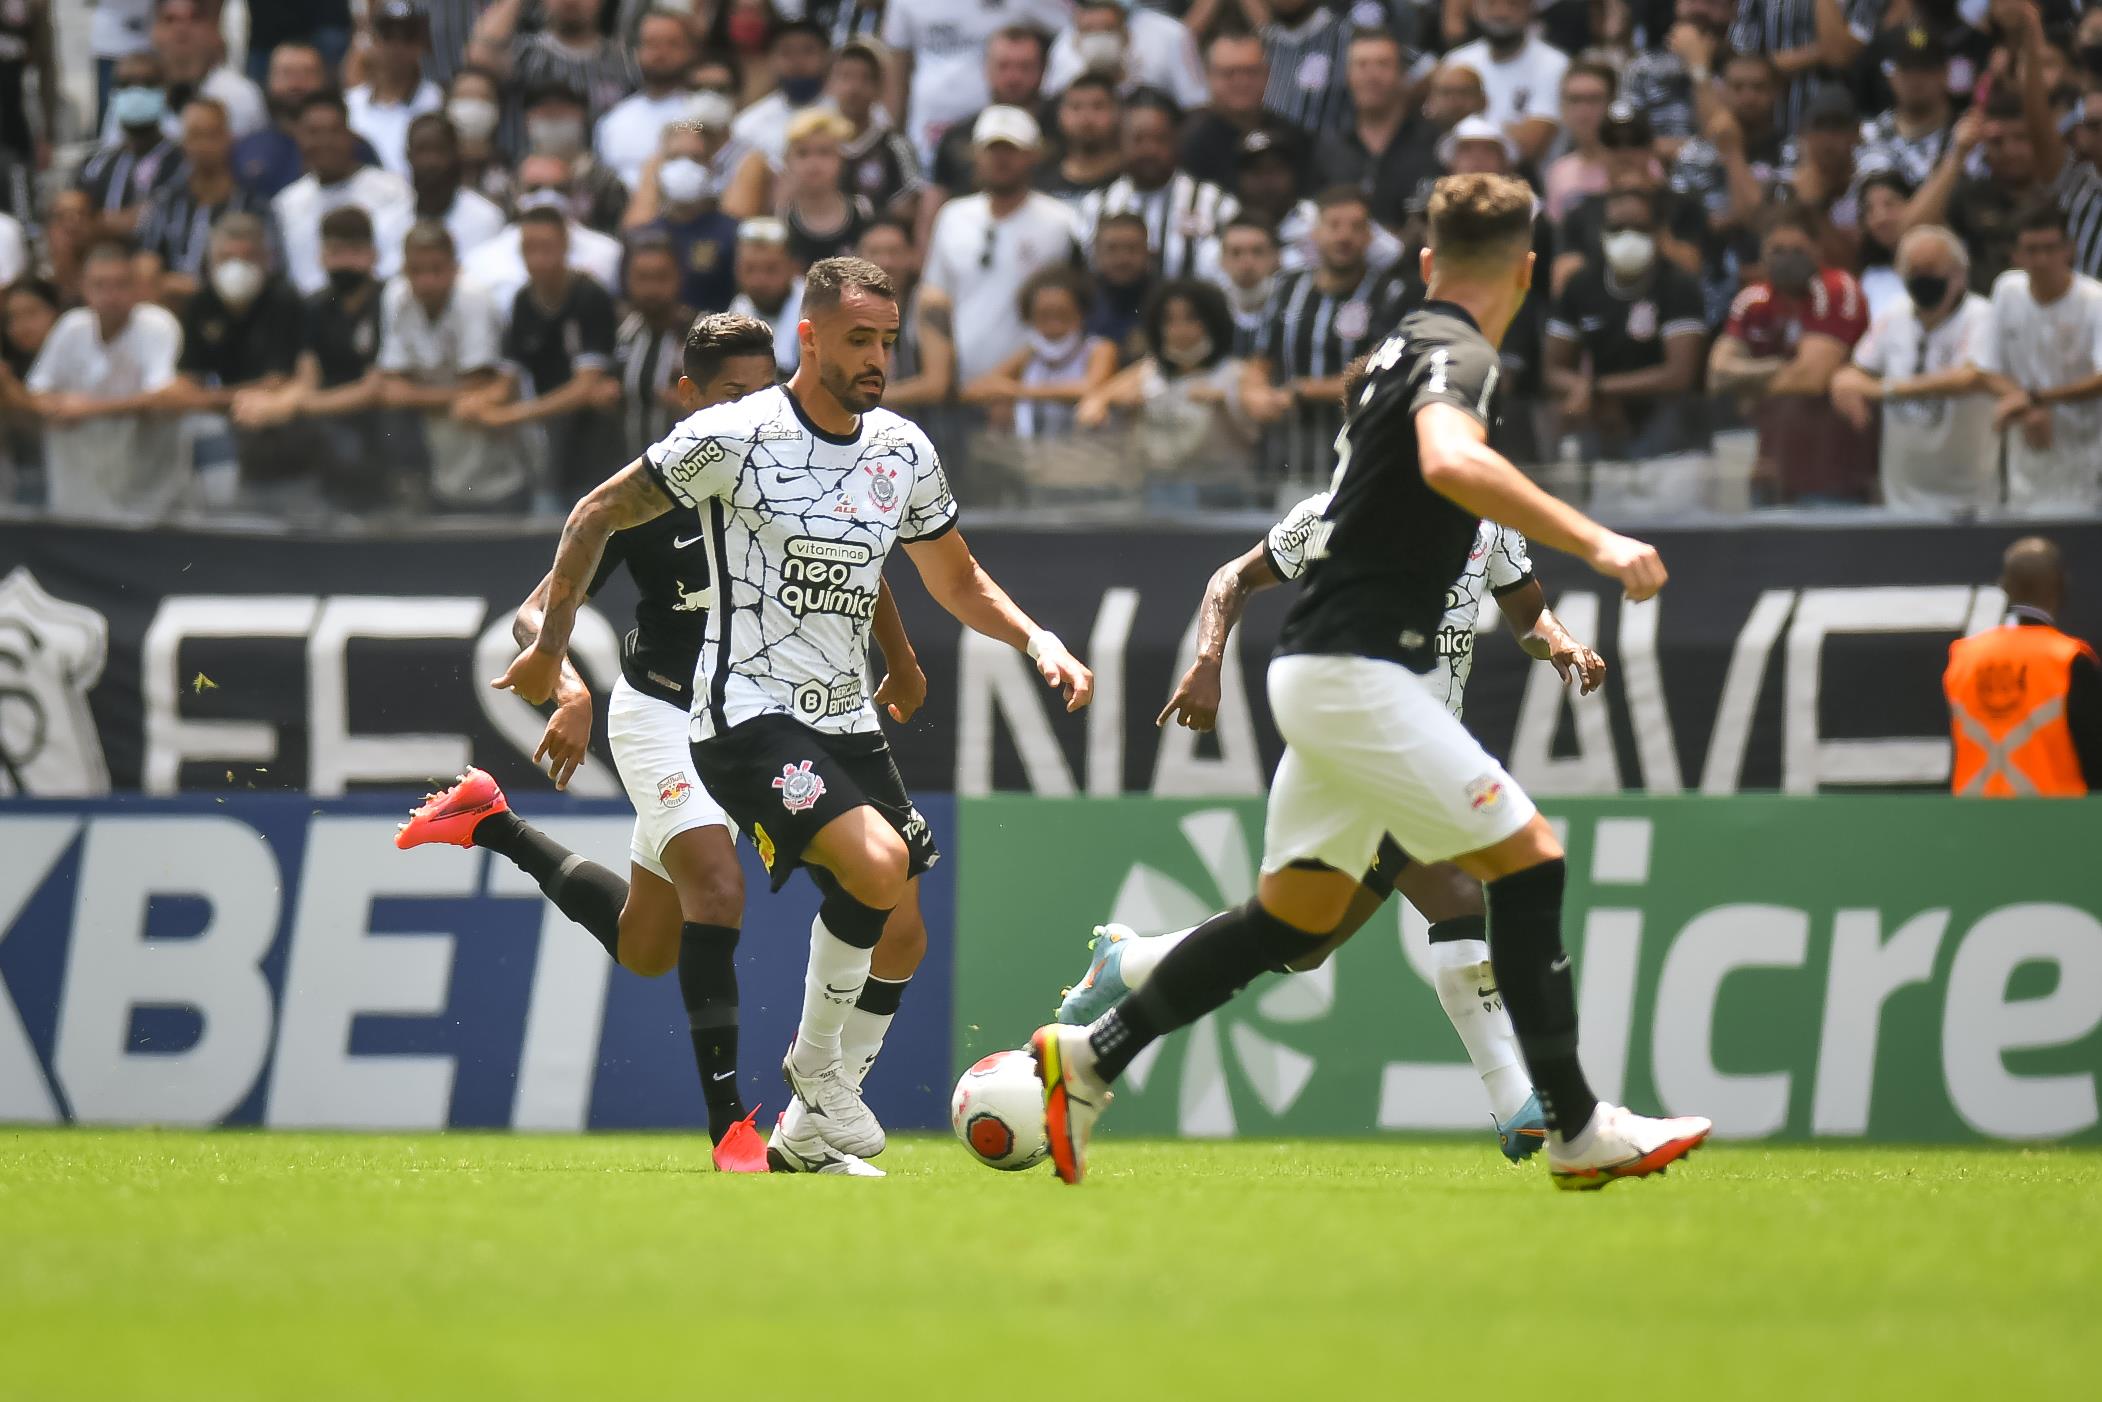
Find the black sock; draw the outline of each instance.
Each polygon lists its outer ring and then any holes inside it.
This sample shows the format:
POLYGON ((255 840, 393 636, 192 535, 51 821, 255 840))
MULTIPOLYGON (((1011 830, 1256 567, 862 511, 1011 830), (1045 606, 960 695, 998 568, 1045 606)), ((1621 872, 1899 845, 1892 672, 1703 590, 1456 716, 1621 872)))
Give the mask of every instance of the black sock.
POLYGON ((1428 942, 1433 943, 1469 940, 1487 940, 1487 924, 1485 916, 1464 916, 1430 924, 1428 928, 1428 942))
POLYGON ((1091 1030, 1090 1043, 1097 1056, 1097 1070, 1105 1080, 1115 1080, 1143 1048, 1158 1037, 1190 1023, 1223 1005, 1263 971, 1284 971, 1290 963, 1317 950, 1328 937, 1300 931, 1271 915, 1253 898, 1242 907, 1213 917, 1196 928, 1165 956, 1145 984, 1106 1013, 1091 1030))
POLYGON ((509 811, 491 814, 476 826, 473 836, 475 844, 499 853, 539 883, 540 889, 558 909, 597 939, 618 963, 619 918, 628 894, 628 884, 612 871, 571 852, 509 811))
POLYGON ((1585 1078, 1577 1056, 1577 1018, 1572 975, 1560 932, 1566 869, 1559 858, 1492 881, 1486 887, 1492 963, 1502 997, 1550 1127, 1566 1139, 1583 1130, 1598 1103, 1585 1078))
POLYGON ((738 1087, 739 999, 734 954, 739 937, 738 928, 689 922, 682 925, 678 977, 708 1116, 711 1141, 719 1142, 732 1126, 747 1116, 738 1087))

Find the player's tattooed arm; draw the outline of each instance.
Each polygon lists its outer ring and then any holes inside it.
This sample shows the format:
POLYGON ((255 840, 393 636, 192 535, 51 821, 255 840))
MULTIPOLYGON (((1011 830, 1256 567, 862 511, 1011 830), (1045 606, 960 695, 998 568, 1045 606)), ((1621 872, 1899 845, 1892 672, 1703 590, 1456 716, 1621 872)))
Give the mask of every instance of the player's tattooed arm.
POLYGON ((875 693, 874 700, 899 724, 908 722, 924 702, 928 688, 927 680, 916 659, 916 654, 887 581, 880 584, 873 619, 873 632, 884 658, 886 673, 875 693))
POLYGON ((1535 659, 1549 661, 1566 684, 1574 677, 1578 681, 1581 694, 1588 695, 1603 685, 1608 665, 1595 650, 1576 639, 1546 605, 1543 587, 1535 577, 1495 598, 1522 649, 1535 659))
MULTIPOLYGON (((543 764, 558 790, 564 789, 577 768, 587 759, 593 712, 593 694, 567 654, 562 658, 554 690, 555 705, 533 757, 536 763, 543 764)), ((531 646, 541 630, 550 575, 545 577, 514 613, 513 639, 523 647, 531 646)))
POLYGON ((1194 660, 1155 721, 1158 728, 1171 720, 1195 731, 1212 731, 1221 699, 1221 676, 1228 637, 1245 609, 1249 596, 1282 582, 1269 557, 1267 542, 1260 542, 1243 555, 1223 565, 1210 578, 1200 607, 1194 660))

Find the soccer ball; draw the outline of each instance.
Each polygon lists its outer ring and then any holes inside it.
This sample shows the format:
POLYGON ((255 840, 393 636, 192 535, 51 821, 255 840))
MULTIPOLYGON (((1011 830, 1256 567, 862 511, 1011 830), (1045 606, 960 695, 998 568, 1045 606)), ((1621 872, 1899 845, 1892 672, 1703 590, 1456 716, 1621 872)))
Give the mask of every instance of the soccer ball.
POLYGON ((958 1081, 952 1099, 952 1129, 968 1151, 983 1164, 1006 1172, 1031 1168, 1048 1155, 1043 1108, 1043 1090, 1033 1054, 1026 1050, 1007 1050, 988 1055, 969 1068, 958 1081))

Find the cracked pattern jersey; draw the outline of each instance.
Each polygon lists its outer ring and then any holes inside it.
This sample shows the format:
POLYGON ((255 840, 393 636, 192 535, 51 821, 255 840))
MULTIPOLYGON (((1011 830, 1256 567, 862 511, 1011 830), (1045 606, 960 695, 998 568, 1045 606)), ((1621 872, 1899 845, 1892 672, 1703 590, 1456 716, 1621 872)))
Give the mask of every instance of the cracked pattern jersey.
POLYGON ((783 714, 827 733, 875 732, 879 729, 866 678, 870 628, 885 561, 894 543, 934 539, 954 527, 958 510, 932 444, 917 426, 889 410, 875 409, 861 416, 853 435, 833 435, 814 426, 785 386, 695 412, 644 453, 647 468, 672 501, 696 508, 704 529, 715 596, 694 675, 692 739, 701 741, 761 714, 783 714))

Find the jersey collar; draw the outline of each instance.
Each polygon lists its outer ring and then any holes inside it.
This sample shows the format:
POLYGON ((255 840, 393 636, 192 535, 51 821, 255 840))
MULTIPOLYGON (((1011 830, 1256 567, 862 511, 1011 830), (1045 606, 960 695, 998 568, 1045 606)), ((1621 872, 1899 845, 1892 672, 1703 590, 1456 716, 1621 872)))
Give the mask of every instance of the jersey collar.
POLYGON ((1456 318, 1478 332, 1480 331, 1479 324, 1468 309, 1458 303, 1440 299, 1428 299, 1421 304, 1420 309, 1427 312, 1431 311, 1456 318))
POLYGON ((855 431, 851 434, 841 435, 830 432, 817 425, 807 413, 794 392, 784 383, 781 387, 782 393, 806 431, 821 441, 838 446, 852 446, 858 443, 866 416, 857 416, 855 431))

